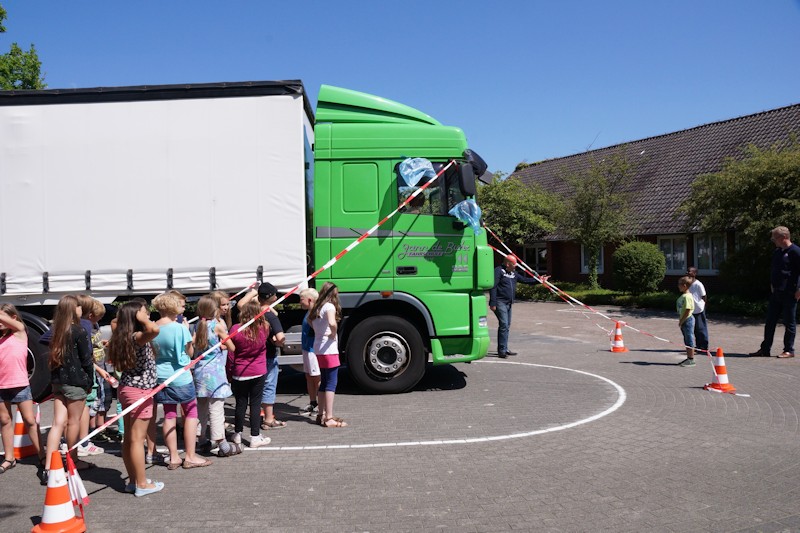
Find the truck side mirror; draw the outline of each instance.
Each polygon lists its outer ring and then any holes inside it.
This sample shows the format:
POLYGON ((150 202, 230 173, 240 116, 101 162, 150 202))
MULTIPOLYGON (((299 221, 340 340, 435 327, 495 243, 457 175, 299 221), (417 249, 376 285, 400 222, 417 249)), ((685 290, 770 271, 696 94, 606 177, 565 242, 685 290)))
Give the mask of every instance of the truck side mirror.
POLYGON ((476 196, 476 188, 474 168, 471 163, 463 163, 459 165, 459 185, 462 193, 466 196, 476 196))

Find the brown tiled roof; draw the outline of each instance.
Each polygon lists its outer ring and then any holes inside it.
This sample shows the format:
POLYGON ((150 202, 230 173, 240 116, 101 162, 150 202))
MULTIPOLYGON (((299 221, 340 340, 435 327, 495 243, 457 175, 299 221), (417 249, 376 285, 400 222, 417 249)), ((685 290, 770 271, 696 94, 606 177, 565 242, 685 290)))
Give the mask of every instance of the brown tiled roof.
POLYGON ((742 158, 742 147, 751 144, 764 148, 788 139, 793 132, 800 137, 800 104, 784 107, 631 142, 535 163, 512 174, 527 184, 538 183, 551 192, 566 193, 569 188, 560 177, 566 174, 573 174, 588 168, 592 160, 599 161, 624 147, 629 161, 636 164, 635 174, 629 185, 632 212, 636 222, 635 227, 628 228, 629 233, 640 235, 679 233, 684 231, 685 218, 673 216, 677 208, 690 193, 691 184, 699 175, 719 171, 726 157, 742 158))

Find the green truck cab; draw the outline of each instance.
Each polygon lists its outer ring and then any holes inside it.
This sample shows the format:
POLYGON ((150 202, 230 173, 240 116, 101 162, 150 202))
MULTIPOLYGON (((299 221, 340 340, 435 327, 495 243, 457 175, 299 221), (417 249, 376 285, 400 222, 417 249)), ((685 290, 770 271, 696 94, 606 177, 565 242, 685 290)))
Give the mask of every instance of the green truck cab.
POLYGON ((475 192, 474 175, 464 159, 467 142, 462 130, 444 125, 416 109, 375 96, 328 86, 321 87, 316 111, 313 190, 309 190, 309 200, 313 199, 313 264, 322 265, 397 208, 409 191, 398 171, 399 164, 409 156, 430 159, 436 171, 455 161, 428 189, 333 266, 319 275, 317 285, 330 280, 338 285, 344 315, 339 342, 351 374, 361 388, 374 393, 404 392, 414 387, 423 376, 427 363, 440 364, 474 361, 486 355, 489 343, 484 291, 493 285, 493 262, 485 231, 476 232, 447 213, 453 206, 475 192))

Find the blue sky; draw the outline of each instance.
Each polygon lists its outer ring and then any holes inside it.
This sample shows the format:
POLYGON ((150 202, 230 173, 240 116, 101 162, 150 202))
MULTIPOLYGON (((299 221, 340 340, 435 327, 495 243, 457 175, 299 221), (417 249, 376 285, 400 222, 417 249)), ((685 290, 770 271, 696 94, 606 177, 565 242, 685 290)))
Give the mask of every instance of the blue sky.
POLYGON ((484 156, 492 170, 511 172, 517 163, 558 157, 800 102, 800 0, 740 0, 648 2, 640 0, 596 1, 447 1, 443 0, 369 1, 139 1, 135 2, 87 1, 0 0, 8 12, 7 33, 0 35, 0 51, 5 52, 14 40, 24 48, 36 44, 49 88, 230 81, 302 79, 314 105, 320 83, 372 93, 416 107, 446 124, 463 128, 472 147, 484 156))

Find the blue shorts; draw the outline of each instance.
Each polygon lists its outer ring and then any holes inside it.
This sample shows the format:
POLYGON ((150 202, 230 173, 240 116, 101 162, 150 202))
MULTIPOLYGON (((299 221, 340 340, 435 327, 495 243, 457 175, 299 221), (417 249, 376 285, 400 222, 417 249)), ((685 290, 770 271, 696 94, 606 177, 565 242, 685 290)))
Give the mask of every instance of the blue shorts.
POLYGON ((321 380, 319 390, 325 392, 335 392, 338 382, 338 373, 339 367, 332 368, 320 368, 321 376, 321 380))
POLYGON ((265 384, 262 396, 261 404, 274 405, 276 397, 276 392, 279 370, 278 360, 277 357, 267 357, 267 371, 265 384))
POLYGON ((695 344, 694 329, 695 321, 694 317, 690 315, 680 328, 683 334, 683 342, 686 347, 694 348, 695 344))
POLYGON ((169 385, 157 393, 154 398, 155 402, 162 404, 184 404, 196 399, 196 389, 193 381, 185 385, 179 386, 169 385))
POLYGON ((0 389, 0 400, 4 402, 15 404, 22 403, 22 402, 32 400, 32 394, 30 386, 23 386, 25 387, 20 387, 5 389, 0 389))

